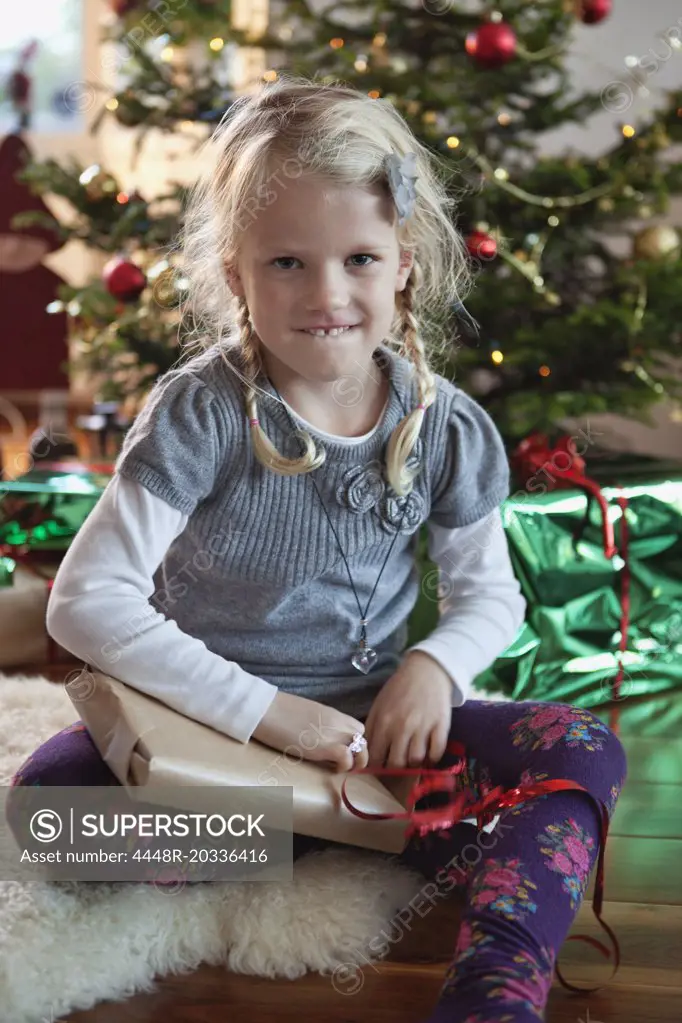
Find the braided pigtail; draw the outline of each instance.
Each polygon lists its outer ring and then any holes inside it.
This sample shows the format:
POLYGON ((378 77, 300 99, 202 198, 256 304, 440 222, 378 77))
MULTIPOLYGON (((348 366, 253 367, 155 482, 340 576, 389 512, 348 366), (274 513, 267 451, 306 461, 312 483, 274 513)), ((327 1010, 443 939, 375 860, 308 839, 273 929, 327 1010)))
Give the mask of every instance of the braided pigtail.
POLYGON ((245 376, 247 383, 245 394, 245 404, 250 426, 254 453, 259 462, 266 467, 285 475, 296 475, 314 470, 324 463, 326 454, 323 450, 318 453, 313 440, 305 430, 299 430, 298 434, 306 448, 305 454, 297 459, 285 458, 273 445, 259 423, 255 384, 263 368, 259 348, 259 339, 251 324, 248 307, 245 299, 239 297, 237 319, 239 328, 240 348, 245 369, 245 376))
POLYGON ((402 323, 403 353, 415 367, 418 384, 419 403, 395 428, 388 442, 386 461, 387 474, 390 485, 399 496, 406 496, 412 490, 412 483, 421 468, 407 469, 406 464, 419 436, 426 408, 434 402, 436 395, 435 378, 429 367, 414 310, 415 295, 423 283, 423 272, 416 257, 404 291, 398 293, 402 323))

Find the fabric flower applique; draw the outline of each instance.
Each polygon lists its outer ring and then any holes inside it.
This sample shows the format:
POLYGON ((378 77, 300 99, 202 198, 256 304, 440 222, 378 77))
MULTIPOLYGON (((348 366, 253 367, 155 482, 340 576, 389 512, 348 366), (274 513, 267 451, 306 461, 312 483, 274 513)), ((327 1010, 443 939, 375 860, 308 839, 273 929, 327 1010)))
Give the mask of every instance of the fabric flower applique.
POLYGON ((367 464, 355 466, 344 473, 336 491, 337 501, 354 513, 363 514, 375 507, 384 494, 385 486, 382 475, 382 463, 378 460, 373 460, 367 464))
POLYGON ((595 847, 595 840, 571 817, 565 823, 548 825, 542 834, 536 835, 537 841, 541 843, 540 852, 547 857, 545 864, 549 869, 562 875, 562 886, 569 895, 572 909, 577 908, 587 886, 591 865, 591 854, 595 847))
MULTIPOLYGON (((336 491, 336 497, 338 502, 352 512, 360 515, 372 510, 377 516, 383 529, 388 532, 412 533, 424 519, 426 510, 424 498, 415 487, 404 497, 399 497, 385 479, 385 464, 378 460, 374 460, 364 465, 355 466, 344 473, 336 491)), ((419 437, 406 463, 406 467, 412 470, 420 468, 423 451, 423 442, 419 437)))
POLYGON ((398 212, 399 225, 403 225, 412 213, 417 197, 415 183, 417 179, 416 164, 416 153, 408 152, 403 157, 394 152, 385 156, 385 165, 390 187, 398 212))
POLYGON ((592 752, 603 749, 601 736, 609 733, 609 728, 588 711, 562 704, 557 705, 533 704, 525 714, 517 719, 510 727, 510 731, 515 733, 513 744, 525 750, 548 750, 560 742, 572 749, 581 746, 592 752))

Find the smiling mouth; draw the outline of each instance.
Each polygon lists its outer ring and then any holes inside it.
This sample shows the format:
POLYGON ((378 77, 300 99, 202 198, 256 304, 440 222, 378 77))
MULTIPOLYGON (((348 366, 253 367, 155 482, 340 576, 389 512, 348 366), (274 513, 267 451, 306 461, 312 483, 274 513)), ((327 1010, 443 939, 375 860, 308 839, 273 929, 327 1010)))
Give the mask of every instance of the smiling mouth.
POLYGON ((327 337, 335 337, 345 335, 355 329, 357 325, 341 328, 331 328, 328 330, 308 330, 304 329, 300 331, 311 336, 324 338, 327 337))

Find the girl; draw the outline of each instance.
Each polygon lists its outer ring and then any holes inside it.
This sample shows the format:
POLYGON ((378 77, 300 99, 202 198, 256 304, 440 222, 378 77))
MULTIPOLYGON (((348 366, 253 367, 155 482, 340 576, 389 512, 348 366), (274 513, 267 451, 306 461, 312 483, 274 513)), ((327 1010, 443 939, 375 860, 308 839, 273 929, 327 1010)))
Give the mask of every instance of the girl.
MULTIPOLYGON (((465 249, 448 216, 451 201, 437 176, 432 157, 392 106, 342 85, 321 85, 290 76, 232 104, 208 148, 212 158, 194 191, 184 227, 185 269, 191 283, 191 316, 206 344, 158 381, 126 439, 112 480, 60 566, 48 608, 48 632, 78 657, 243 743, 252 737, 278 750, 297 743, 306 756, 345 770, 368 765, 448 765, 447 741, 461 741, 468 751, 467 778, 475 793, 545 778, 573 778, 612 810, 626 774, 623 751, 616 736, 589 712, 559 704, 491 703, 470 698, 471 682, 513 640, 525 612, 501 526, 500 505, 509 492, 508 466, 500 436, 487 414, 459 388, 430 369, 424 326, 427 315, 445 312, 466 281, 465 249), (429 636, 406 651, 406 620, 417 598, 416 538, 424 522, 439 573, 440 623, 429 636)), ((466 886, 467 906, 448 978, 429 1021, 519 1023, 542 1018, 558 951, 580 906, 599 847, 599 815, 586 794, 570 791, 547 794, 515 809, 480 844, 487 851, 472 863, 458 862, 458 851, 471 842, 471 824, 460 823, 446 835, 411 840, 401 859, 433 879, 447 863, 450 883, 466 886)), ((115 784, 82 724, 49 739, 19 771, 15 784, 115 784)), ((320 844, 300 839, 296 853, 320 844)))

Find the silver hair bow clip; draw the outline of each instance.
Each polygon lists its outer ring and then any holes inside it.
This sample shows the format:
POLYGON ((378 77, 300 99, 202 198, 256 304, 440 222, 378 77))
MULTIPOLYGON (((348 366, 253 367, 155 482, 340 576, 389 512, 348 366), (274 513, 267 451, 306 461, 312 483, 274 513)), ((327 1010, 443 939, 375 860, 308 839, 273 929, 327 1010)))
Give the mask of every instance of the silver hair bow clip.
POLYGON ((402 158, 396 153, 392 153, 386 156, 385 165, 389 183, 398 212, 401 227, 412 213, 416 200, 415 182, 417 178, 416 167, 416 153, 409 152, 402 158))

